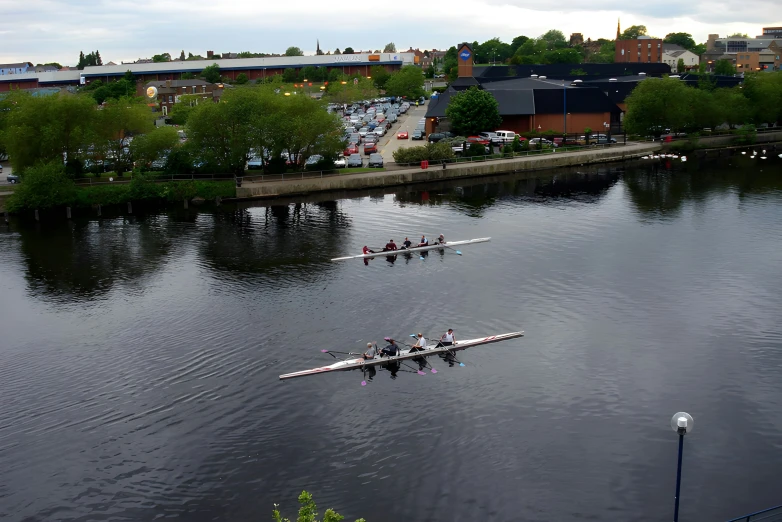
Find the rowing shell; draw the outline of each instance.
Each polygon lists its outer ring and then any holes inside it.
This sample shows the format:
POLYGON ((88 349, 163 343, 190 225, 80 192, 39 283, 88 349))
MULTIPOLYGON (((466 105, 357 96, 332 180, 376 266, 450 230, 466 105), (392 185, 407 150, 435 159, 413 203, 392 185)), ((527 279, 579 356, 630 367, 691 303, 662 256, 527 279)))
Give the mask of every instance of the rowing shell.
POLYGON ((523 336, 525 332, 519 331, 487 337, 456 342, 455 344, 445 347, 437 347, 437 344, 429 345, 426 350, 414 352, 407 350, 400 350, 400 355, 365 360, 361 358, 356 358, 339 361, 329 365, 302 371, 279 375, 280 380, 332 372, 350 370, 385 364, 390 362, 406 360, 424 356, 429 356, 467 349, 476 346, 498 342, 523 336))
POLYGON ((402 250, 379 252, 374 253, 350 256, 334 258, 330 261, 339 261, 353 259, 368 259, 378 257, 389 256, 408 253, 422 252, 440 248, 451 247, 486 242, 490 241, 490 237, 448 242, 443 245, 437 244, 433 244, 421 247, 414 247, 402 250))

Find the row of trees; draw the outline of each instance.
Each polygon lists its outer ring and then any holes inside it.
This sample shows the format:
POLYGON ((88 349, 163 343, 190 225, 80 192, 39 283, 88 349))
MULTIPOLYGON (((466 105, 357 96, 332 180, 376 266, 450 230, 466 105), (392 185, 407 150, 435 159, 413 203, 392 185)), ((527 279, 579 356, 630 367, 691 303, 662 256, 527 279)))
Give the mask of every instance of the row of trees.
POLYGON ((629 133, 644 135, 658 135, 668 129, 672 132, 689 132, 726 125, 737 126, 749 124, 759 125, 782 122, 782 72, 747 75, 742 86, 731 88, 717 88, 706 79, 697 87, 692 87, 674 78, 650 79, 639 83, 627 99, 627 112, 623 123, 629 133))

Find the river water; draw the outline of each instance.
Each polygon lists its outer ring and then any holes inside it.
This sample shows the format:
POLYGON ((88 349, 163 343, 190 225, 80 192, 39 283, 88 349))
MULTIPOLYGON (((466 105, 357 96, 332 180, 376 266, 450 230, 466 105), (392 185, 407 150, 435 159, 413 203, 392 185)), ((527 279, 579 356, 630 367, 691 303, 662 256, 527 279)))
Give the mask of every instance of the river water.
POLYGON ((338 200, 180 210, 37 224, 13 223, 0 233, 0 518, 11 521, 78 520, 269 520, 274 502, 293 517, 298 493, 308 489, 322 508, 332 507, 353 521, 439 521, 664 520, 672 518, 678 439, 669 426, 671 415, 684 409, 695 417, 695 429, 685 439, 681 520, 721 520, 781 503, 782 450, 782 160, 735 157, 709 163, 635 164, 543 173, 530 181, 511 176, 390 190, 338 200), (461 352, 462 368, 433 360, 437 374, 399 373, 395 380, 383 370, 364 388, 361 373, 348 372, 280 382, 277 375, 333 362, 321 349, 355 351, 384 336, 439 335, 451 326, 462 339, 523 329, 526 337, 461 352), (332 263, 328 259, 403 238, 442 233, 451 240, 492 236, 491 242, 410 260, 332 263))

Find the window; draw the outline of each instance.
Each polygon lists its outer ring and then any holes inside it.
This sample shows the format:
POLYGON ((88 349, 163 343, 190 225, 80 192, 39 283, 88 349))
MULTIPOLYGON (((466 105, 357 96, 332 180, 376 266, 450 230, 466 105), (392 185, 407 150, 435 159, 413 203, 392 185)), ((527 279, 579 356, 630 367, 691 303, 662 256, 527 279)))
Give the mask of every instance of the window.
POLYGON ((196 92, 196 86, 192 86, 192 93, 195 94, 196 92))
POLYGON ((648 45, 648 49, 651 49, 652 46, 650 42, 648 45))
POLYGON ((170 95, 168 97, 168 102, 171 103, 173 102, 173 97, 174 96, 170 95))
POLYGON ((206 86, 204 85, 202 85, 202 93, 206 93, 206 86))

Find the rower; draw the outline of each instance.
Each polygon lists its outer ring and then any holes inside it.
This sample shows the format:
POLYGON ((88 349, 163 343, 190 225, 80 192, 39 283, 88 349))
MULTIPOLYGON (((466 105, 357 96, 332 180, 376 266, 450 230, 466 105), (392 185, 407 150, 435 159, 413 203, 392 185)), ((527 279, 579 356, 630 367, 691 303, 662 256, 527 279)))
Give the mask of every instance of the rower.
POLYGON ((367 350, 362 356, 364 360, 374 359, 375 355, 377 355, 377 345, 371 342, 367 342, 367 350))
POLYGON ((414 352, 426 350, 427 346, 427 342, 422 333, 418 333, 416 342, 411 349, 410 352, 414 352))
POLYGON ((381 357, 386 356, 399 356, 399 348, 394 339, 389 338, 385 338, 389 344, 381 350, 381 357))
POLYGON ((439 342, 439 346, 452 346, 456 341, 453 329, 449 328, 447 332, 443 334, 439 342))
POLYGON ((406 236, 405 239, 403 243, 403 249, 408 249, 411 247, 412 243, 406 236))
POLYGON ((392 238, 385 246, 382 251, 395 251, 397 250, 397 246, 392 238))
POLYGON ((364 246, 362 250, 364 256, 365 255, 372 253, 376 253, 374 251, 368 248, 368 246, 364 246))
POLYGON ((442 245, 446 244, 446 242, 443 234, 440 234, 437 240, 438 243, 442 245))
POLYGON ((428 241, 424 234, 421 237, 420 243, 419 241, 418 247, 428 246, 428 241))

